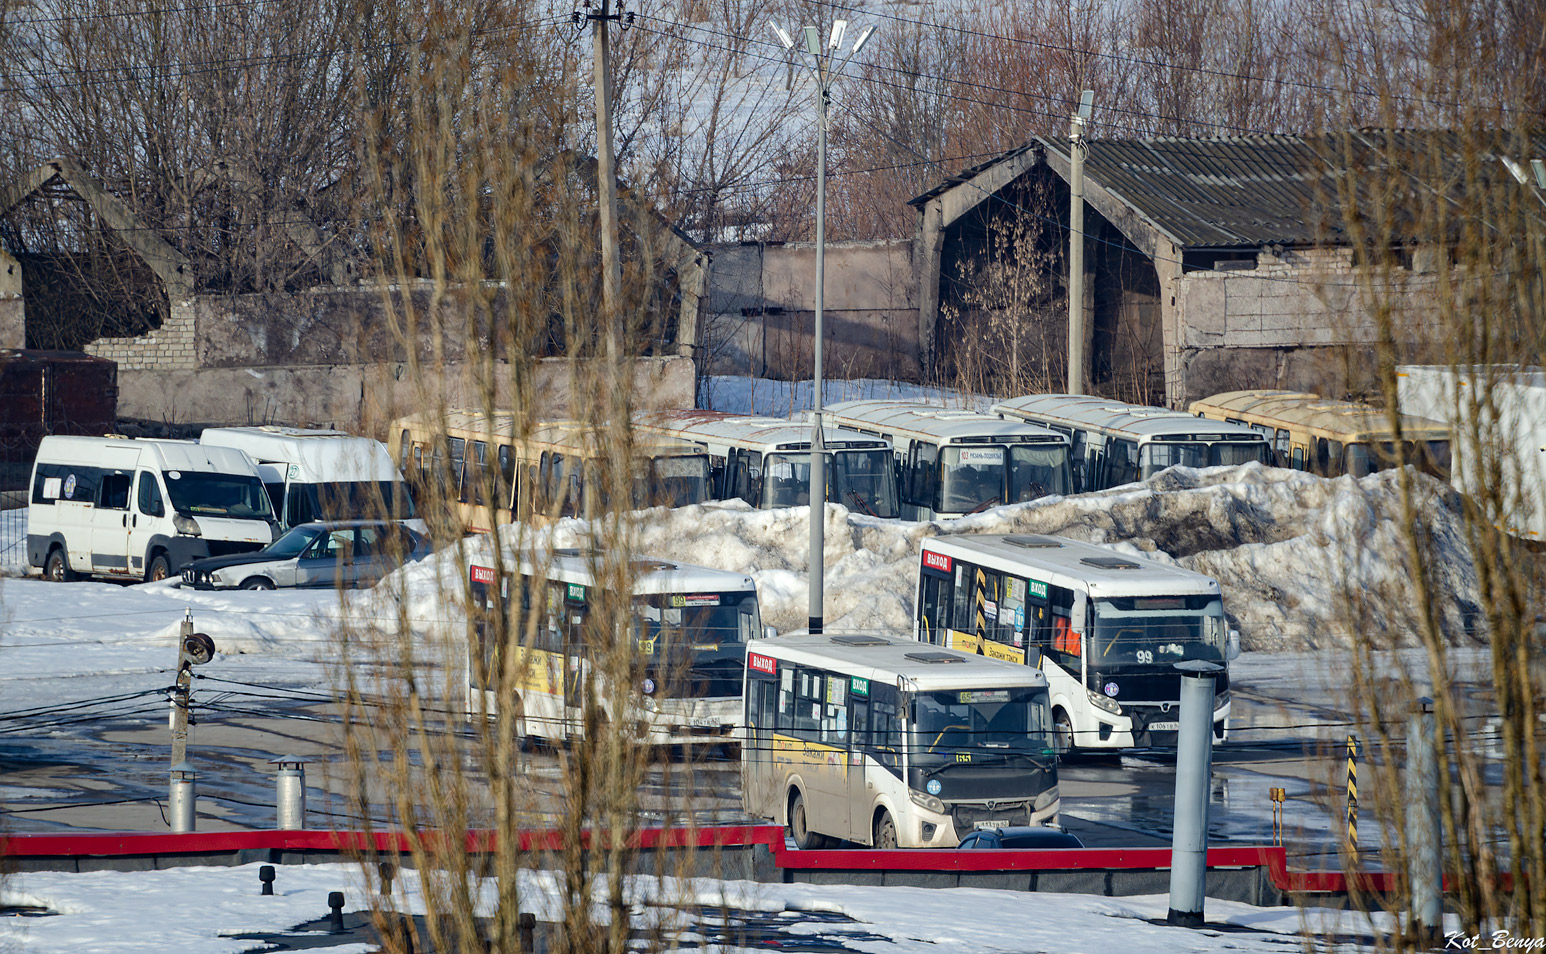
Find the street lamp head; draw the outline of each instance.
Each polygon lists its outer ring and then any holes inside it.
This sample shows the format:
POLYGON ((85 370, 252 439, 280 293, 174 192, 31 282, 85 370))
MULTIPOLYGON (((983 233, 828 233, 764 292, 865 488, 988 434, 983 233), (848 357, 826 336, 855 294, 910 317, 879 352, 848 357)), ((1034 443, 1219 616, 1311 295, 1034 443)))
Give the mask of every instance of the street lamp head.
POLYGON ((1531 160, 1531 165, 1536 181, 1537 187, 1546 191, 1546 162, 1539 158, 1531 160))
POLYGON ((793 49, 795 45, 794 40, 787 31, 769 20, 768 26, 775 34, 784 47, 789 50, 793 49))
POLYGON ((1094 91, 1086 89, 1082 91, 1080 98, 1077 114, 1078 118, 1082 121, 1087 121, 1091 118, 1093 102, 1094 91))
POLYGON ((854 43, 850 56, 857 55, 875 31, 875 27, 872 25, 864 28, 854 43))
POLYGON ((847 20, 838 19, 833 22, 828 44, 828 50, 835 51, 841 46, 842 40, 848 24, 847 20))
POLYGON ((822 45, 817 27, 808 25, 804 27, 807 47, 809 53, 816 57, 820 57, 822 50, 822 45))

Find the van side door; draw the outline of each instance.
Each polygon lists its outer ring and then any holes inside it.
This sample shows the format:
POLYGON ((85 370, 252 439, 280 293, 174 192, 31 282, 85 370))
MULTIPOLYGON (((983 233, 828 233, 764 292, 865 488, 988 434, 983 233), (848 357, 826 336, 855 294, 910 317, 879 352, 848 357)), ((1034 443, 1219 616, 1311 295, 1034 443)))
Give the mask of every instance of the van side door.
POLYGON ((130 502, 133 474, 119 469, 103 473, 98 482, 91 532, 91 565, 93 572, 121 576, 129 575, 130 502))
POLYGON ((147 569, 148 551, 151 539, 158 533, 171 534, 170 523, 167 519, 167 509, 164 497, 156 474, 151 471, 142 470, 137 473, 134 497, 129 514, 129 530, 128 553, 131 572, 142 577, 147 569))

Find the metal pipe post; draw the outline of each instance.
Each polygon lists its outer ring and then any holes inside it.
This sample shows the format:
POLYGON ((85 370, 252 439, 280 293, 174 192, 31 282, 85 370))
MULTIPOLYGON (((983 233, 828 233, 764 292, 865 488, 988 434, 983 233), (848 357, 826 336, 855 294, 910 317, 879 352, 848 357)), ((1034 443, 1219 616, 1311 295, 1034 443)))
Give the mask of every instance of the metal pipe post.
POLYGON ((1199 659, 1175 664, 1182 672, 1174 808, 1172 857, 1168 922, 1179 926, 1198 927, 1203 926, 1209 801, 1211 787, 1212 723, 1215 677, 1223 668, 1199 659))
POLYGON ((825 220, 826 158, 828 123, 829 79, 821 55, 818 54, 817 70, 818 120, 818 185, 816 219, 817 236, 815 306, 814 314, 813 429, 811 448, 809 499, 810 545, 810 586, 808 606, 808 628, 813 635, 822 633, 824 610, 824 538, 825 468, 822 411, 825 220))
POLYGON ((305 828, 306 807, 305 800, 305 777, 304 760, 294 756, 284 756, 270 764, 279 764, 276 780, 276 827, 281 830, 300 830, 305 828))
POLYGON ((1411 914, 1413 931, 1419 938, 1436 939, 1442 935, 1442 837, 1438 774, 1435 749, 1436 729, 1433 701, 1425 697, 1415 702, 1408 722, 1406 781, 1406 826, 1408 845, 1408 877, 1411 888, 1411 914))
POLYGON ((170 768, 169 806, 168 814, 172 833, 186 833, 195 831, 196 783, 197 771, 191 763, 184 761, 170 768))
POLYGON ((194 632, 190 606, 185 612, 185 617, 181 624, 178 643, 179 647, 178 668, 171 700, 170 722, 171 748, 169 764, 173 769, 186 761, 186 750, 189 734, 189 713, 191 701, 191 665, 188 661, 186 647, 194 632))

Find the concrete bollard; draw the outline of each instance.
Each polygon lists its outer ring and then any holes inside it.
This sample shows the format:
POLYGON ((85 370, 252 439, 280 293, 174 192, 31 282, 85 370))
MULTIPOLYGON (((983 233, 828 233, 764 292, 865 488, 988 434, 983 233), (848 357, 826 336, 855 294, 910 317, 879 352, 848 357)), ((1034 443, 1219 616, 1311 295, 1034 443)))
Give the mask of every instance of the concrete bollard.
POLYGON ((1191 660, 1175 664, 1182 671, 1174 810, 1172 861, 1168 923, 1186 927, 1201 927, 1204 922, 1204 907, 1213 726, 1212 720, 1215 678, 1221 667, 1203 660, 1191 660))
POLYGON ((1433 701, 1425 697, 1414 702, 1408 722, 1406 778, 1406 826, 1409 849, 1408 876, 1411 887, 1411 915, 1414 936, 1422 943, 1436 942, 1443 935, 1442 877, 1443 873, 1442 822, 1438 768, 1436 757, 1436 721, 1433 701))
POLYGON ((186 833, 195 831, 196 783, 197 771, 189 761, 185 760, 171 767, 170 772, 169 807, 169 819, 172 833, 186 833))
POLYGON ((276 778, 276 827, 280 830, 299 830, 305 828, 306 816, 305 789, 305 760, 295 756, 283 756, 268 763, 279 766, 276 778))

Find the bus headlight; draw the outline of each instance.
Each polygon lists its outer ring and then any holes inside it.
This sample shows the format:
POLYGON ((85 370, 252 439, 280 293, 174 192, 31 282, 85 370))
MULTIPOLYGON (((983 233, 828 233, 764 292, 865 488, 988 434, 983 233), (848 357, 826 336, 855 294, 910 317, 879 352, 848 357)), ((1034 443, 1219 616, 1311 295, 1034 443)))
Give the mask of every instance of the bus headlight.
POLYGON ((651 678, 646 677, 641 684, 641 690, 644 695, 649 696, 654 694, 657 688, 656 682, 651 678))
POLYGON ((937 798, 909 789, 909 798, 911 802, 928 811, 938 814, 945 814, 945 807, 943 802, 937 798))
POLYGON ((1230 703, 1232 696, 1230 690, 1226 689, 1215 695, 1214 706, 1215 711, 1222 709, 1230 703))
POLYGON ((189 536, 198 537, 202 536, 200 526, 194 518, 178 513, 173 516, 173 527, 177 533, 189 536))
POLYGON ((1037 795, 1032 806, 1034 811, 1040 811, 1057 802, 1060 796, 1058 785, 1053 785, 1045 791, 1037 795))
POLYGON ((1122 713, 1121 706, 1114 700, 1094 690, 1087 689, 1087 695, 1090 702, 1098 708, 1109 713, 1119 715, 1122 713))

